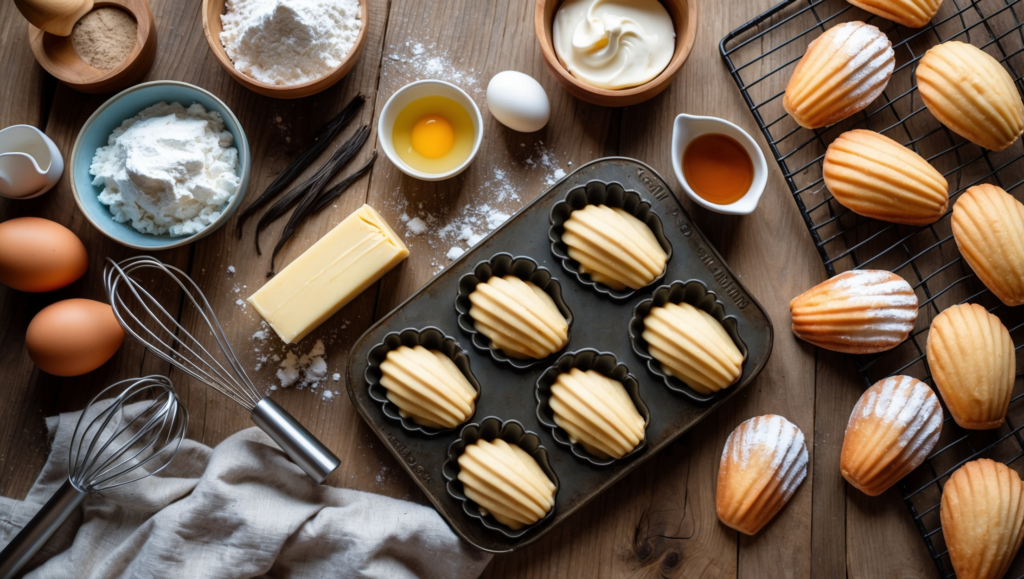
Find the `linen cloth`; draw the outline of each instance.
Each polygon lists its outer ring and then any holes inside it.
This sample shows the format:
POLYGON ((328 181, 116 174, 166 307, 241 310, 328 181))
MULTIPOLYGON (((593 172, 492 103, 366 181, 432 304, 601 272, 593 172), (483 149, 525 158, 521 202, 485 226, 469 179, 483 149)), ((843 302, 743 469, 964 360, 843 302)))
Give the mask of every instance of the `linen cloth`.
MULTIPOLYGON (((228 579, 257 577, 398 579, 407 578, 473 578, 481 573, 492 557, 461 541, 432 508, 369 493, 315 484, 260 429, 253 427, 230 436, 214 449, 192 440, 185 440, 176 458, 162 471, 138 482, 85 497, 82 507, 66 521, 24 570, 33 569, 26 577, 45 579, 88 578, 207 578, 228 579)), ((79 411, 46 419, 52 445, 46 465, 24 501, 0 497, 0 546, 10 541, 67 478, 67 456, 79 411)))

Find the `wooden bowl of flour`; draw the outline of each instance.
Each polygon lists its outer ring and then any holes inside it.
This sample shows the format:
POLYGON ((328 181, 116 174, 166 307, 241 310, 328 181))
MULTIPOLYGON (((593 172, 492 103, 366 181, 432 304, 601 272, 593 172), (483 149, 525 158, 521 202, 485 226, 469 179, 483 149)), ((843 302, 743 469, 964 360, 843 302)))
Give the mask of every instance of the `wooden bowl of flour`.
POLYGON ((366 43, 369 20, 368 0, 359 0, 361 27, 354 44, 338 65, 326 75, 306 83, 290 85, 277 85, 261 82, 237 70, 228 55, 220 38, 222 30, 221 16, 226 12, 226 0, 203 0, 202 12, 204 32, 209 46, 219 63, 236 81, 253 91, 265 96, 284 99, 292 99, 306 97, 323 91, 340 81, 354 66, 366 43))

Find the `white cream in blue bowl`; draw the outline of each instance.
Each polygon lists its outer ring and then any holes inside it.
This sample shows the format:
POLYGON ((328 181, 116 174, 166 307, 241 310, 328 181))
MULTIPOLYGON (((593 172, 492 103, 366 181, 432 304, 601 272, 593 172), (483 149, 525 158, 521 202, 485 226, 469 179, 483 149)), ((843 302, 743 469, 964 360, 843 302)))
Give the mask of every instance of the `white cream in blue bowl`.
POLYGON ((110 238, 126 246, 143 250, 164 250, 185 245, 212 233, 228 221, 241 203, 250 180, 251 157, 247 139, 239 121, 227 106, 210 92, 189 84, 175 81, 154 81, 129 88, 111 98, 89 117, 76 139, 70 159, 70 180, 75 201, 90 223, 110 238))

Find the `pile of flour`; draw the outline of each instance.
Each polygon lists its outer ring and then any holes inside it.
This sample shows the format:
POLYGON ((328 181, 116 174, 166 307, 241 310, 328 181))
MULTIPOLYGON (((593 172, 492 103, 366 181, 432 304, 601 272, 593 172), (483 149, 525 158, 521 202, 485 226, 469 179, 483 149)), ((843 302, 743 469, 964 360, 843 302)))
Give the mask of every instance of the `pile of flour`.
POLYGON ((293 85, 307 83, 325 75, 338 66, 354 44, 362 24, 358 0, 228 0, 226 13, 221 16, 223 30, 219 37, 237 70, 261 82, 276 85, 293 85))
POLYGON ((207 110, 196 102, 186 109, 179 103, 161 102, 145 109, 116 128, 109 137, 107 146, 97 149, 90 168, 94 185, 104 187, 98 200, 109 207, 115 221, 132 225, 139 232, 156 235, 187 236, 200 232, 217 219, 232 200, 241 182, 237 174, 238 153, 219 113, 207 110))

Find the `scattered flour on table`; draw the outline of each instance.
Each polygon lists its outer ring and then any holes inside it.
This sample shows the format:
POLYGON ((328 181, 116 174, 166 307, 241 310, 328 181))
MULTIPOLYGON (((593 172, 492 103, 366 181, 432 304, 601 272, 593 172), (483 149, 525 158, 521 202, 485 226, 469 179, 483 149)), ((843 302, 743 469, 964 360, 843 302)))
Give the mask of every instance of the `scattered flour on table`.
POLYGON ((101 203, 109 207, 114 220, 120 223, 130 223, 133 228, 143 233, 156 235, 187 236, 200 232, 220 217, 223 209, 232 201, 240 183, 237 173, 238 152, 220 114, 195 103, 186 108, 179 103, 160 102, 144 109, 135 116, 124 121, 109 136, 107 145, 97 149, 90 167, 90 174, 94 176, 93 185, 104 188, 98 198, 101 203))
POLYGON ((229 265, 227 268, 228 273, 230 274, 234 274, 236 271, 235 267, 233 265, 229 265))
MULTIPOLYGON (((406 237, 423 238, 430 247, 444 250, 444 256, 449 262, 455 260, 510 218, 510 207, 522 206, 524 196, 519 185, 512 177, 509 170, 495 165, 486 170, 488 177, 474 198, 487 201, 466 204, 453 213, 441 216, 417 210, 422 208, 422 204, 414 208, 403 200, 394 209, 400 212, 400 222, 404 225, 406 237)), ((530 171, 539 171, 542 185, 548 188, 567 174, 553 152, 547 149, 542 141, 537 141, 527 157, 520 162, 530 171)), ((442 269, 447 263, 431 263, 437 271, 442 269)))
POLYGON ((358 0, 228 0, 226 11, 221 17, 223 29, 219 38, 237 70, 261 82, 281 86, 307 83, 324 76, 339 65, 354 44, 361 27, 361 13, 358 0))
MULTIPOLYGON (((427 44, 412 40, 396 45, 389 45, 390 54, 386 58, 402 67, 397 72, 405 81, 394 88, 396 88, 414 80, 427 79, 440 80, 452 83, 472 94, 483 93, 475 68, 462 69, 448 55, 433 43, 427 44)), ((386 66, 381 75, 387 76, 391 73, 386 66)))

